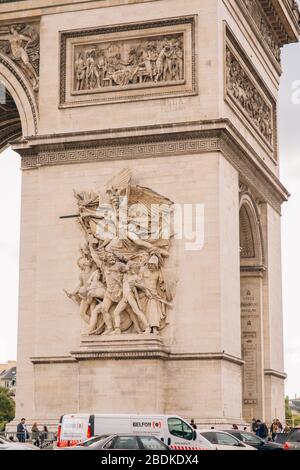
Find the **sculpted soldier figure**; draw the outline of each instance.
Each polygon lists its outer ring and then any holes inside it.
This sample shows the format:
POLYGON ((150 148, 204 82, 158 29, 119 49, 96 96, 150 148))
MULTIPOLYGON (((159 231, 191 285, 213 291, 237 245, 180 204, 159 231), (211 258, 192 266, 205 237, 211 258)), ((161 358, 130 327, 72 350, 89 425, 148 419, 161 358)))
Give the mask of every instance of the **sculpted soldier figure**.
POLYGON ((140 307, 140 303, 137 288, 140 284, 139 279, 140 265, 133 261, 129 261, 126 268, 126 272, 123 278, 123 293, 121 301, 118 304, 113 314, 115 327, 114 334, 121 334, 120 324, 121 320, 121 314, 129 305, 141 324, 145 334, 151 333, 148 322, 145 316, 140 307))
POLYGON ((84 86, 85 77, 86 71, 86 67, 82 52, 76 55, 75 65, 75 69, 76 85, 76 91, 83 90, 84 86))
POLYGON ((106 329, 103 334, 106 335, 111 334, 114 330, 113 324, 112 317, 110 313, 110 309, 114 303, 118 303, 121 301, 123 292, 123 279, 124 273, 126 269, 126 265, 118 261, 115 256, 111 253, 107 253, 103 267, 104 276, 106 283, 106 289, 102 304, 95 309, 98 309, 94 312, 95 316, 98 312, 103 314, 103 318, 105 323, 106 329))
POLYGON ((158 292, 158 288, 159 284, 163 285, 163 280, 160 273, 159 268, 159 261, 158 256, 152 255, 149 260, 142 272, 142 277, 143 285, 145 289, 145 293, 141 299, 141 303, 147 319, 151 328, 151 333, 158 335, 161 324, 161 322, 165 315, 166 306, 167 302, 160 296, 158 292))
POLYGON ((90 278, 88 282, 88 286, 87 299, 88 303, 91 307, 91 313, 89 325, 89 333, 93 332, 96 328, 98 323, 99 315, 99 311, 102 304, 100 301, 101 299, 102 301, 105 295, 106 289, 105 285, 101 281, 102 274, 98 268, 90 278))

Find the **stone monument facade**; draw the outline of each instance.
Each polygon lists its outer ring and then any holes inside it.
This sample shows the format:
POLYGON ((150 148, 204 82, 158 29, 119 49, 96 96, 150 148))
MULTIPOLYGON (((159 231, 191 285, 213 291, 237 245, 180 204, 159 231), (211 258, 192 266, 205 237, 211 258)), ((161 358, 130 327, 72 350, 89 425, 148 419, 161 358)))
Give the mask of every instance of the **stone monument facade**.
POLYGON ((0 2, 0 78, 6 97, 0 124, 1 146, 11 143, 22 160, 22 203, 17 401, 16 420, 22 417, 55 427, 61 414, 74 412, 155 413, 174 413, 204 424, 244 423, 254 417, 270 421, 275 415, 284 418, 284 381, 280 241, 281 207, 289 194, 280 182, 277 137, 277 101, 281 71, 280 52, 283 45, 299 40, 299 10, 294 0, 177 0, 31 1, 0 2), (199 224, 195 233, 184 229, 192 217, 189 208, 197 211, 199 224))

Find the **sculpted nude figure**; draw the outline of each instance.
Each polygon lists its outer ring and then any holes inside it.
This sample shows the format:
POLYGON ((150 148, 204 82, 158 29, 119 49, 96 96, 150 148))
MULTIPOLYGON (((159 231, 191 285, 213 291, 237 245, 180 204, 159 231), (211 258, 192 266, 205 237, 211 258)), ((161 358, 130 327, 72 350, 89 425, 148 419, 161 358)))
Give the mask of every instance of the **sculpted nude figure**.
POLYGON ((115 327, 114 334, 121 334, 120 324, 121 320, 121 313, 127 309, 129 305, 136 316, 141 324, 143 329, 146 334, 150 333, 150 329, 149 324, 145 316, 140 307, 139 296, 138 298, 137 288, 139 285, 139 276, 140 266, 138 263, 129 261, 127 265, 126 272, 123 279, 123 293, 122 298, 115 309, 114 314, 113 313, 115 327))
POLYGON ((93 263, 85 258, 80 258, 78 261, 78 265, 81 271, 79 275, 79 283, 74 291, 70 293, 65 291, 68 297, 74 300, 79 299, 80 305, 80 315, 85 322, 88 323, 90 322, 90 315, 88 315, 88 311, 90 306, 90 302, 89 302, 87 297, 88 291, 88 282, 94 272, 93 267, 92 268, 93 263))
POLYGON ((31 41, 30 37, 19 33, 17 26, 10 26, 10 34, 1 34, 0 39, 9 41, 11 50, 12 56, 15 61, 20 61, 29 75, 33 82, 34 89, 38 89, 38 82, 39 80, 34 68, 31 63, 26 49, 28 45, 31 41), (26 44, 24 47, 24 42, 26 44))

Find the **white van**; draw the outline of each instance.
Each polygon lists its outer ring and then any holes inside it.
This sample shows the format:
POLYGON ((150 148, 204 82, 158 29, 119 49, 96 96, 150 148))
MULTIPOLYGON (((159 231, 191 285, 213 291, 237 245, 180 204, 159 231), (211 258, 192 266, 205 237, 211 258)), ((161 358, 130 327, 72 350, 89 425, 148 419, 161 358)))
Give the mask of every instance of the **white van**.
POLYGON ((108 414, 85 414, 69 414, 61 416, 58 432, 58 436, 57 447, 68 447, 73 446, 91 437, 95 436, 115 434, 145 434, 155 436, 175 450, 212 450, 213 447, 209 441, 199 434, 188 423, 178 416, 168 415, 134 415, 124 414, 120 415, 108 414))

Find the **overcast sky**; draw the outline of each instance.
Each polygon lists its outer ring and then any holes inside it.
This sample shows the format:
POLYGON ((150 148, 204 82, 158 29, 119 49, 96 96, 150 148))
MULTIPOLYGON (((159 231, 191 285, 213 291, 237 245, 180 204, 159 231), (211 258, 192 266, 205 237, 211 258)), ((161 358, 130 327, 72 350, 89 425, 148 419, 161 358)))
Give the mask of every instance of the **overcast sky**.
MULTIPOLYGON (((296 394, 300 395, 300 310, 299 306, 300 298, 300 225, 299 221, 300 207, 300 157, 299 153, 300 121, 300 104, 296 105, 292 103, 293 84, 296 80, 300 80, 300 45, 285 46, 283 53, 283 65, 284 73, 282 77, 279 112, 279 130, 281 157, 281 179, 292 195, 290 202, 283 207, 283 226, 282 230, 283 238, 282 250, 283 254, 283 285, 284 307, 285 357, 285 369, 289 376, 287 383, 287 393, 291 396, 296 394)), ((20 157, 10 150, 6 150, 0 157, 0 208, 1 220, 0 243, 0 297, 1 301, 0 314, 0 362, 16 358, 17 328, 18 265, 19 236, 20 192, 20 157)))

